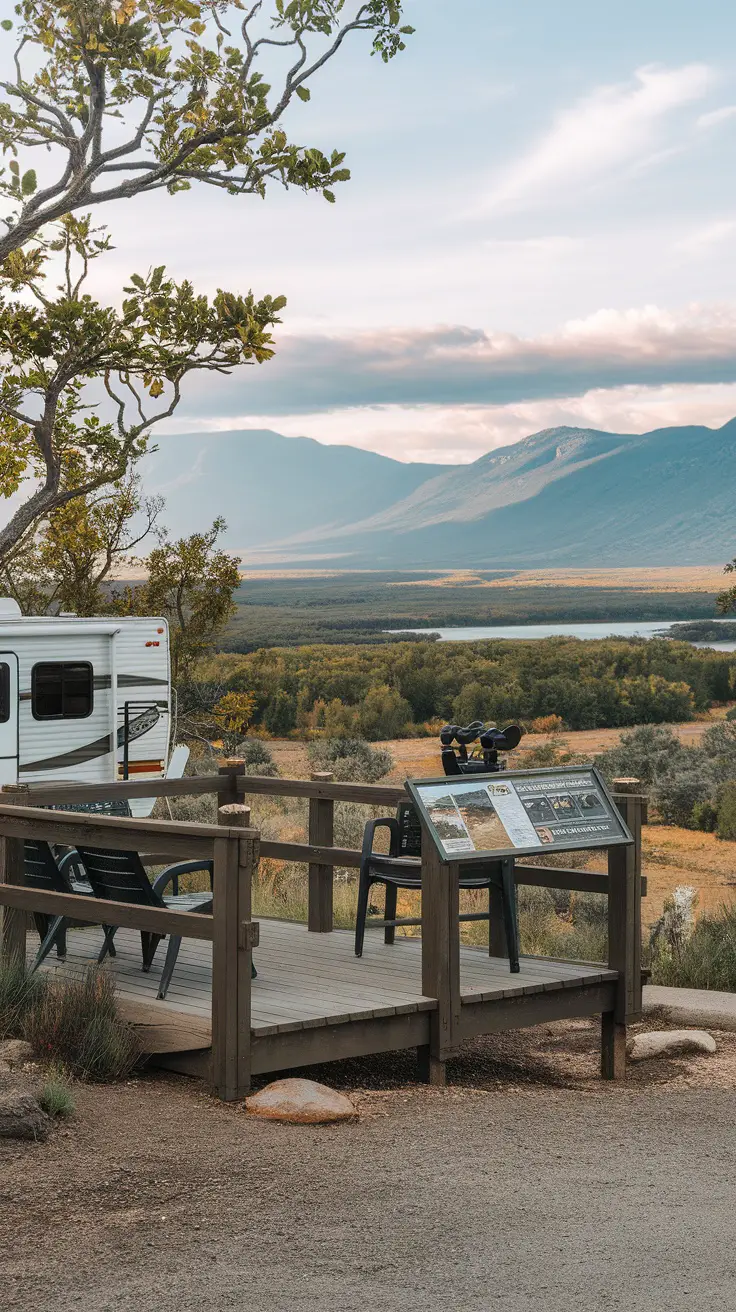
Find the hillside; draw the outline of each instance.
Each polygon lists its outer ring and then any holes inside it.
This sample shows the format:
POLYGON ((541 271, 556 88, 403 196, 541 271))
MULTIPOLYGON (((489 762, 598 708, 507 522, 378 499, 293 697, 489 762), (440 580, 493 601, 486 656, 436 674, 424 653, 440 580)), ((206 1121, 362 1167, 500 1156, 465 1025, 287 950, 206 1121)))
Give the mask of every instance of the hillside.
POLYGON ((166 500, 165 521, 170 532, 184 535, 222 515, 229 524, 225 541, 234 548, 255 547, 310 530, 331 531, 382 511, 406 497, 446 467, 429 464, 407 464, 351 446, 325 446, 310 438, 289 438, 265 429, 156 436, 157 449, 145 458, 141 468, 146 494, 162 494, 166 500))
POLYGON ((271 433, 232 433, 160 439, 161 451, 149 461, 163 484, 171 468, 165 448, 176 442, 177 463, 188 471, 166 486, 169 518, 191 524, 224 513, 230 525, 228 540, 252 559, 304 562, 327 558, 349 567, 386 568, 421 566, 525 567, 543 565, 705 564, 730 557, 736 548, 732 506, 736 467, 736 419, 717 430, 697 426, 665 428, 638 436, 564 427, 548 429, 461 466, 408 465, 350 447, 323 446, 308 439, 287 439, 271 433))

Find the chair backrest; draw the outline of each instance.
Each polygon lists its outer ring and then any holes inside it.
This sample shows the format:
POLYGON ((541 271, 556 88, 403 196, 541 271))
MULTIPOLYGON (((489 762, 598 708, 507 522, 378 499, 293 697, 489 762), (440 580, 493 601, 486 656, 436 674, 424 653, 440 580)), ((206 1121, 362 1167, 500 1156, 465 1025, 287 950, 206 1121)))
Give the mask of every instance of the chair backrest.
POLYGON ((47 891, 67 893, 73 891, 68 880, 60 870, 48 842, 28 839, 24 843, 24 881, 27 886, 47 891))
POLYGON ((78 852, 95 896, 105 899, 128 902, 160 907, 164 905, 162 899, 154 891, 138 854, 134 852, 108 850, 79 846, 78 852))
POLYGON ((399 856, 421 857, 421 825, 417 811, 413 803, 407 800, 399 803, 396 817, 399 828, 399 856))

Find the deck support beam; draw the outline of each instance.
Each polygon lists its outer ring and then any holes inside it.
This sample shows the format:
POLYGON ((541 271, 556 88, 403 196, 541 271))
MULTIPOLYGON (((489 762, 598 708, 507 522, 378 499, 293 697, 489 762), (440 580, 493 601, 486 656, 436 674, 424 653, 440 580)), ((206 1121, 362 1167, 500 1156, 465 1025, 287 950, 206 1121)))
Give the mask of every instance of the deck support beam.
POLYGON ((218 812, 231 829, 214 842, 213 958, 212 979, 212 1081, 214 1094, 226 1102, 243 1098, 251 1090, 251 990, 252 948, 258 932, 251 919, 253 874, 258 862, 259 834, 249 829, 250 811, 248 807, 228 804, 218 812), (232 828, 243 826, 241 837, 232 834, 232 828))
POLYGON ((431 1013, 429 1053, 418 1051, 418 1062, 423 1078, 433 1084, 445 1084, 445 1062, 460 1050, 460 991, 459 908, 459 871, 457 863, 442 863, 430 835, 424 830, 422 845, 422 994, 437 999, 437 1009, 431 1013))

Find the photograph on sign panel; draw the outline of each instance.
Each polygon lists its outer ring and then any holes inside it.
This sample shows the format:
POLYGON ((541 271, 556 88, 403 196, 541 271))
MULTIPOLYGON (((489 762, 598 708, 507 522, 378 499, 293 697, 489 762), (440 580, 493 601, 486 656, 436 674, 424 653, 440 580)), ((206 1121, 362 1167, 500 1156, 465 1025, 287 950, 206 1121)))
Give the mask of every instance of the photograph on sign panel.
POLYGON ((435 796, 426 798, 427 813, 437 835, 447 853, 472 850, 474 845, 455 803, 454 799, 449 792, 435 796))
POLYGON ((604 816, 607 812, 601 798, 597 792, 587 792, 579 795, 575 798, 581 811, 586 817, 595 816, 604 816))
POLYGON ((549 793, 549 801, 555 814, 555 820, 580 819, 581 815, 575 800, 570 794, 566 793, 555 794, 549 793))
POLYGON ((547 797, 540 795, 523 799, 523 805, 532 823, 535 827, 539 825, 545 825, 555 821, 555 814, 547 797))
MULTIPOLYGON (((512 848, 513 844, 485 787, 480 787, 458 795, 457 802, 460 813, 476 850, 480 851, 512 848)), ((507 794, 511 791, 507 786, 507 794)))

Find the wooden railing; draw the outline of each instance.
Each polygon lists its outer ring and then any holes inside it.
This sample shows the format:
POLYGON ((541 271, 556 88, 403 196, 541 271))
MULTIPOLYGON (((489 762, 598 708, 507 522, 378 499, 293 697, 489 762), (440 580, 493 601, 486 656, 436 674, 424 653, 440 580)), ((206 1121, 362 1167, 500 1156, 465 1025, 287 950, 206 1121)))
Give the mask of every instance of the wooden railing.
MULTIPOLYGON (((78 920, 213 940, 212 1015, 213 1083, 218 1096, 230 1100, 247 1091, 250 1081, 250 1019, 251 953, 259 932, 251 917, 251 882, 260 856, 308 864, 308 929, 325 933, 333 929, 332 888, 335 867, 358 868, 361 852, 333 846, 334 803, 339 800, 393 809, 407 795, 401 786, 338 783, 325 774, 297 780, 245 775, 243 763, 231 761, 215 774, 176 780, 136 781, 102 784, 37 784, 4 790, 0 795, 0 831, 4 856, 0 903, 3 908, 3 951, 25 955, 26 913, 67 914, 78 920), (214 917, 110 902, 99 904, 77 897, 23 888, 23 839, 32 837, 69 846, 81 845, 139 851, 163 861, 201 857, 214 859, 214 917), (143 797, 175 797, 216 793, 219 825, 121 818, 41 808, 143 797), (308 843, 266 841, 252 828, 246 800, 251 794, 308 799, 308 843)), ((633 848, 610 848, 607 873, 533 866, 519 862, 515 868, 516 883, 608 895, 609 967, 619 972, 616 1011, 604 1018, 604 1074, 616 1078, 624 1071, 626 1024, 641 1011, 641 824, 647 801, 627 782, 614 798, 635 839, 633 848)), ((458 865, 440 865, 429 842, 424 842, 422 864, 422 991, 439 1001, 430 1057, 437 1071, 457 1049, 459 984, 458 865)), ((490 916, 491 952, 505 955, 501 914, 490 916)))
POLYGON ((0 903, 3 907, 3 955, 25 961, 27 912, 67 916, 86 923, 120 926, 162 935, 174 934, 213 942, 212 1033, 212 1081, 215 1092, 226 1101, 238 1097, 250 1084, 250 1002, 252 949, 259 935, 251 916, 252 877, 258 861, 259 833, 249 827, 249 808, 226 806, 219 816, 230 823, 207 825, 59 812, 17 804, 26 794, 19 790, 15 802, 0 802, 0 834, 2 838, 2 877, 0 903), (24 887, 24 839, 29 838, 70 846, 88 845, 117 850, 143 851, 167 859, 213 859, 213 914, 209 916, 24 887))

